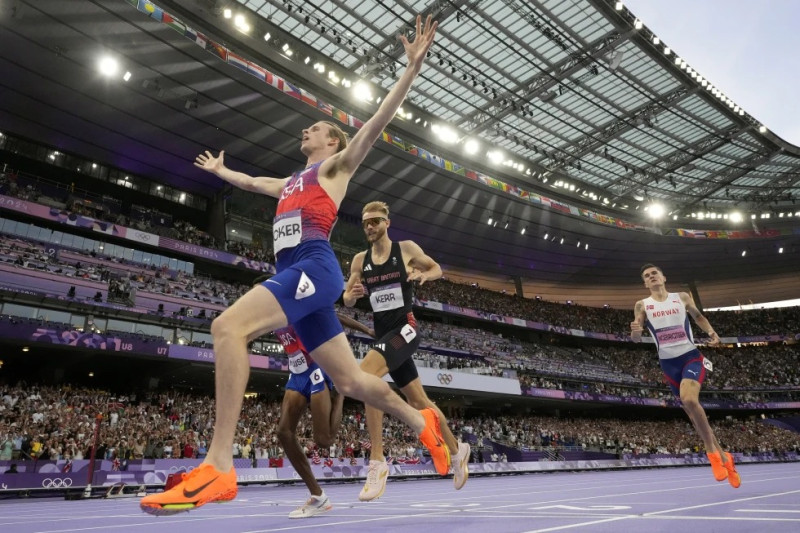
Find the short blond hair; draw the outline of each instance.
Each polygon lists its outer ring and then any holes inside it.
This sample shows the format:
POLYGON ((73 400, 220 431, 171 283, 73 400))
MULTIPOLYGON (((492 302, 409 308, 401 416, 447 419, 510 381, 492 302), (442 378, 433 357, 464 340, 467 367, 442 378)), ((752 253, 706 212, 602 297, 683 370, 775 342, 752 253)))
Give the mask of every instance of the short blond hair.
POLYGON ((385 202, 379 201, 372 201, 365 205, 362 211, 362 215, 369 212, 375 212, 375 211, 383 213, 387 219, 389 216, 389 206, 385 202))
POLYGON ((343 130, 336 124, 332 122, 328 121, 321 121, 329 127, 329 134, 330 138, 338 139, 339 143, 337 153, 345 149, 348 143, 349 137, 347 133, 343 130))

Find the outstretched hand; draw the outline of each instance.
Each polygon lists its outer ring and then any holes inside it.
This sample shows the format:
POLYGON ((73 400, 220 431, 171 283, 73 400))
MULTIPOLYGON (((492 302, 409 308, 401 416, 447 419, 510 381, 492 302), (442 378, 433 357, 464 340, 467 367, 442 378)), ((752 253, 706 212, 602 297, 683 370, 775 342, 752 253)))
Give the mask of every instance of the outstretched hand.
POLYGON ((194 163, 194 166, 215 174, 224 168, 224 150, 222 150, 216 158, 208 150, 203 154, 198 155, 194 163))
POLYGON ((399 37, 404 46, 408 60, 408 68, 420 69, 425 57, 433 42, 438 25, 438 21, 433 22, 431 14, 427 17, 423 29, 421 21, 421 14, 416 17, 416 30, 414 40, 410 43, 404 34, 399 37))

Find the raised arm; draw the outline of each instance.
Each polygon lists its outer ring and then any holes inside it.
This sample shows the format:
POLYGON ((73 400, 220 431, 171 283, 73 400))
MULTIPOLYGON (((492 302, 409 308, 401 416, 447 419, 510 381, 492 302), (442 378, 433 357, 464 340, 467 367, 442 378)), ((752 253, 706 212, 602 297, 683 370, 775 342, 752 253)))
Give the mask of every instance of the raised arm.
POLYGON ((442 272, 440 265, 429 256, 425 254, 419 245, 412 241, 401 241, 400 245, 403 256, 410 270, 408 276, 409 281, 418 281, 421 286, 427 281, 432 281, 441 278, 442 272))
POLYGON ((433 21, 431 16, 428 16, 423 29, 420 15, 416 20, 416 34, 413 42, 409 42, 404 35, 399 36, 405 48, 408 61, 407 68, 384 100, 375 114, 359 130, 345 149, 336 156, 334 162, 335 167, 328 172, 328 176, 345 176, 349 178, 363 161, 373 144, 395 115, 420 71, 426 55, 432 44, 438 23, 433 21))
POLYGON ((720 343, 720 339, 709 322, 699 310, 696 306, 691 295, 688 293, 683 292, 679 294, 680 298, 686 309, 695 322, 710 338, 709 344, 714 345, 720 343))
POLYGON ((197 167, 212 173, 236 187, 247 191, 279 198, 284 185, 288 178, 253 177, 243 173, 232 170, 224 166, 224 150, 215 158, 208 150, 203 154, 198 155, 194 164, 197 167))
POLYGON ((351 263, 351 271, 345 289, 343 296, 343 301, 346 307, 352 307, 358 299, 365 295, 366 291, 361 282, 362 269, 364 258, 367 253, 361 252, 355 255, 351 263))
POLYGON ((641 300, 636 302, 634 310, 634 320, 631 324, 631 339, 635 342, 640 342, 645 324, 647 320, 643 301, 641 300))

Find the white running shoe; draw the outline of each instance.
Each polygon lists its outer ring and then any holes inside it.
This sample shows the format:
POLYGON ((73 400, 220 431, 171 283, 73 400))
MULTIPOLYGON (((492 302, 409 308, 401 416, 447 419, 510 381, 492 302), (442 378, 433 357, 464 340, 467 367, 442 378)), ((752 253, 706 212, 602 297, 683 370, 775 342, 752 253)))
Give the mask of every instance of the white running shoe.
POLYGON ((389 472, 388 464, 384 461, 380 461, 370 460, 366 483, 359 495, 359 501, 370 501, 379 497, 384 493, 389 472))
POLYGON ((459 490, 466 484, 469 474, 468 465, 470 457, 471 449, 470 445, 463 442, 459 442, 458 447, 458 453, 453 457, 452 464, 455 490, 459 490))
POLYGON ((308 518, 322 514, 332 509, 332 505, 328 497, 323 490, 321 496, 316 496, 312 495, 304 505, 289 513, 288 517, 291 519, 308 518))

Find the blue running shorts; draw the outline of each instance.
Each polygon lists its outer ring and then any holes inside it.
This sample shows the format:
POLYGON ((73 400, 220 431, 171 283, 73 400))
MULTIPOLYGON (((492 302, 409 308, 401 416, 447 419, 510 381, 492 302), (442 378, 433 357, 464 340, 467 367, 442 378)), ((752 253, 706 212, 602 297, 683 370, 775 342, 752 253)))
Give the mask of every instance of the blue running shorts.
POLYGON ((277 274, 261 284, 275 296, 288 320, 295 330, 306 349, 310 352, 337 335, 344 331, 335 313, 334 304, 344 290, 344 278, 338 262, 327 240, 310 240, 302 243, 294 248, 282 251, 279 255, 277 263, 277 274))
POLYGON ((333 382, 316 363, 312 363, 307 370, 301 373, 297 374, 292 373, 286 385, 285 389, 295 391, 303 395, 309 402, 311 395, 324 391, 326 387, 331 391, 333 388, 333 382))

